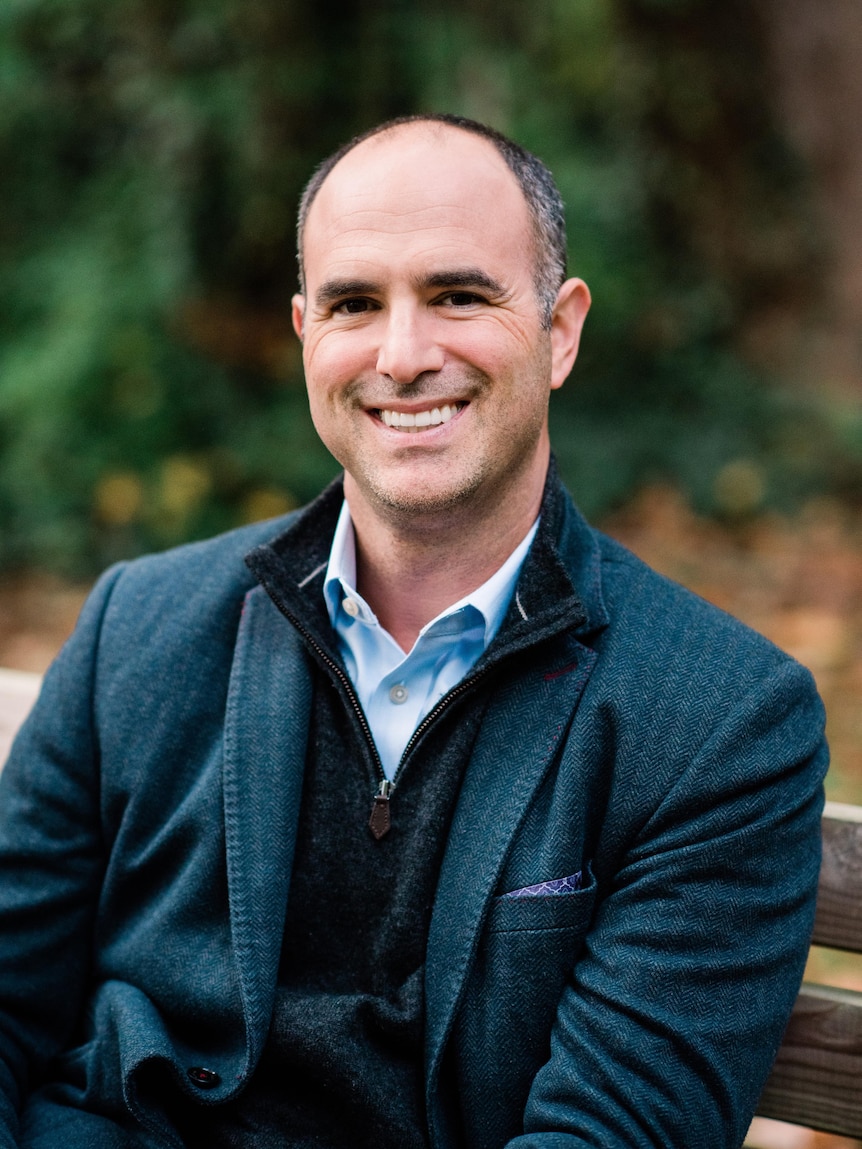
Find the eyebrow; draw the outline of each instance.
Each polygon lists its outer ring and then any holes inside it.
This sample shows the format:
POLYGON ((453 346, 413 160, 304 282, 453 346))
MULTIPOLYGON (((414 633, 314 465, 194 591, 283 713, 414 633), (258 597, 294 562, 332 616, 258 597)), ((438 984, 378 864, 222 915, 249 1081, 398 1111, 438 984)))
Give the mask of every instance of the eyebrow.
POLYGON ((494 295, 504 295, 505 291, 499 282, 495 280, 480 268, 468 267, 441 270, 421 279, 420 282, 422 286, 437 288, 481 288, 494 295))
MULTIPOLYGON (((437 289, 446 288, 480 288, 495 296, 502 296, 506 294, 501 284, 480 268, 466 267, 439 270, 426 276, 417 277, 417 283, 420 287, 437 289)), ((380 290, 380 284, 370 280, 346 278, 326 280, 315 293, 315 301, 318 306, 322 307, 352 296, 376 295, 380 290)))
POLYGON ((322 283, 315 295, 315 301, 320 307, 350 296, 360 296, 374 294, 379 290, 379 285, 369 280, 353 279, 332 279, 322 283))

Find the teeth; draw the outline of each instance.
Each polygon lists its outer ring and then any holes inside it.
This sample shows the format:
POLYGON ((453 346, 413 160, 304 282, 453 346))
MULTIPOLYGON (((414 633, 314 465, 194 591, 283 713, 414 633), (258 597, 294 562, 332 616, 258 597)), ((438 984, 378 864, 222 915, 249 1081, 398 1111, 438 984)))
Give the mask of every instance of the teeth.
POLYGON ((451 405, 447 404, 428 410, 412 413, 399 412, 387 409, 379 409, 378 414, 381 420, 387 426, 413 432, 429 426, 438 426, 449 421, 464 404, 456 403, 451 405))

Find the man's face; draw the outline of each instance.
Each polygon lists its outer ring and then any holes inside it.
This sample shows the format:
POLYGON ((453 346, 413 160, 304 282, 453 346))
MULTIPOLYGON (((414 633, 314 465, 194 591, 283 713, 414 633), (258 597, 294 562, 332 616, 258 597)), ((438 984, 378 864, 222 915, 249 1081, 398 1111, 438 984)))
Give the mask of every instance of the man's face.
MULTIPOLYGON (((491 143, 460 130, 420 124, 403 127, 364 142, 339 162, 324 182, 310 210, 305 232, 306 296, 294 299, 294 323, 304 342, 303 356, 312 417, 321 439, 346 470, 345 488, 352 507, 358 499, 380 515, 405 517, 469 507, 485 514, 528 476, 542 483, 548 455, 547 408, 550 389, 561 386, 574 358, 555 351, 555 333, 543 330, 533 281, 535 253, 530 216, 518 184, 491 143)), ((585 288, 578 329, 590 300, 585 288)))

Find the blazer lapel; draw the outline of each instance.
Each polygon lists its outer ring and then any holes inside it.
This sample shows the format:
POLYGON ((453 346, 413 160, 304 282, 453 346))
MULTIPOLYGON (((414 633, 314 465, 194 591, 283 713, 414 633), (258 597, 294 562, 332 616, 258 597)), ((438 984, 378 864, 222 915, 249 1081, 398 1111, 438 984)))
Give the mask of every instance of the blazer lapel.
POLYGON ((466 773, 453 820, 439 880, 429 935, 426 963, 426 1057, 429 1116, 434 1123, 434 1097, 442 1053, 474 955, 481 926, 498 881, 510 845, 535 794, 565 740, 575 707, 597 656, 570 635, 562 638, 553 661, 527 675, 518 675, 499 689, 489 706, 466 773))
POLYGON ((224 798, 231 928, 238 964, 246 1025, 248 1073, 256 1063, 270 1022, 283 933, 288 887, 301 793, 312 693, 311 680, 301 639, 259 585, 246 596, 234 657, 228 697, 225 732, 224 798))

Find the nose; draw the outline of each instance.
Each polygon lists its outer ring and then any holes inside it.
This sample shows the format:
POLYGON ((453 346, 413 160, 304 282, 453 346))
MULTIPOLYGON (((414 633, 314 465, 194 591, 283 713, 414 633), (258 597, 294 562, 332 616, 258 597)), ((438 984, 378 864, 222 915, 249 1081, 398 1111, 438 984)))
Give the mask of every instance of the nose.
POLYGON ((424 373, 440 371, 443 366, 445 355, 434 334, 434 317, 425 313, 421 306, 406 304, 391 307, 384 326, 376 364, 378 373, 387 376, 399 384, 410 384, 424 373))

